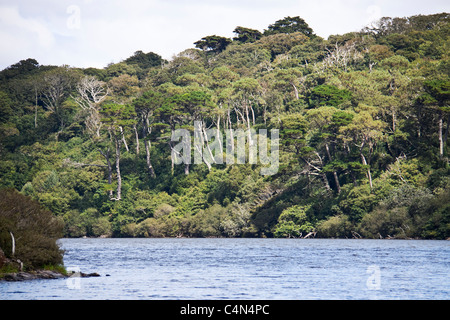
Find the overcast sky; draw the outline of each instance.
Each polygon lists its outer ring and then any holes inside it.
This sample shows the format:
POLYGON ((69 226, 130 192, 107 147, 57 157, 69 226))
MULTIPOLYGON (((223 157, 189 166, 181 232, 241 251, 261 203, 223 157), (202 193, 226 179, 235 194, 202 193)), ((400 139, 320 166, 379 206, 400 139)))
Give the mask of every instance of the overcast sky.
POLYGON ((392 0, 206 0, 60 0, 0 0, 0 70, 23 59, 34 58, 41 64, 61 65, 66 64, 76 67, 93 67, 102 68, 112 62, 119 62, 139 50, 146 52, 152 51, 167 59, 187 48, 192 48, 194 42, 205 36, 214 34, 233 38, 233 30, 237 25, 263 31, 270 24, 287 16, 300 16, 312 27, 316 34, 325 38, 332 34, 340 34, 359 30, 369 23, 383 16, 402 17, 418 14, 426 14, 450 12, 449 0, 412 0, 406 1, 392 0))

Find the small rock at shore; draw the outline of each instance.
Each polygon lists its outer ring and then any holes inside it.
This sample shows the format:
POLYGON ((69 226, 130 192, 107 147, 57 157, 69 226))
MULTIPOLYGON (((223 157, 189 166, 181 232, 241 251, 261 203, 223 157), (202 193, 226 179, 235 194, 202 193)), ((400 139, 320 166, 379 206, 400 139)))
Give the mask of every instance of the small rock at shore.
POLYGON ((31 272, 27 272, 9 273, 4 275, 3 280, 10 281, 21 281, 39 279, 55 279, 66 278, 63 274, 48 270, 39 270, 37 271, 31 272))
POLYGON ((100 277, 100 274, 96 273, 91 273, 87 274, 85 273, 81 273, 81 277, 100 277))
POLYGON ((22 281, 40 279, 57 279, 66 278, 70 276, 89 277, 100 277, 100 274, 96 273, 84 273, 80 272, 74 274, 64 275, 60 273, 48 270, 36 270, 38 271, 26 272, 8 273, 3 275, 3 276, 0 280, 9 281, 22 281))

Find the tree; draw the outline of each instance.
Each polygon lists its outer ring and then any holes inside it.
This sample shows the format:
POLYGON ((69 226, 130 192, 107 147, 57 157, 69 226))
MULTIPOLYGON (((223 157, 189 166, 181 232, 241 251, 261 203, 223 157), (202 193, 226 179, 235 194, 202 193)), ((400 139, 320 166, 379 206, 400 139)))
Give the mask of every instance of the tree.
POLYGON ((314 148, 308 145, 307 136, 310 127, 306 118, 301 114, 297 113, 297 114, 284 115, 281 119, 280 128, 280 138, 286 151, 294 150, 295 156, 305 164, 302 169, 303 169, 300 174, 308 176, 316 176, 321 179, 324 187, 327 191, 331 190, 326 173, 323 169, 324 165, 324 157, 319 154, 314 148))
POLYGON ((235 108, 235 110, 238 115, 247 126, 248 137, 249 145, 253 147, 253 140, 251 136, 251 130, 250 113, 251 111, 252 123, 255 126, 255 111, 253 105, 256 103, 261 92, 261 87, 259 83, 256 79, 250 78, 242 78, 233 83, 234 95, 234 99, 237 103, 240 108, 235 108))
POLYGON ((298 113, 282 117, 280 125, 280 139, 283 143, 283 146, 288 150, 292 148, 297 156, 300 156, 303 150, 307 146, 306 135, 309 128, 307 121, 303 115, 298 113))
POLYGON ((274 82, 276 87, 283 87, 285 92, 287 87, 292 87, 294 94, 295 100, 299 100, 300 96, 299 95, 299 88, 304 80, 302 72, 299 68, 291 68, 287 69, 279 69, 274 76, 275 78, 274 82))
POLYGON ((325 106, 325 105, 337 107, 347 101, 351 100, 352 96, 351 92, 345 89, 339 89, 332 85, 328 85, 324 84, 318 86, 314 88, 309 96, 310 105, 315 106, 325 106))
POLYGON ((25 268, 30 269, 41 268, 48 264, 55 265, 63 264, 63 255, 56 242, 62 236, 63 226, 62 221, 54 216, 51 212, 41 207, 39 203, 13 189, 4 189, 0 191, 0 247, 8 257, 22 262, 25 268))
POLYGON ((444 146, 448 137, 448 133, 450 125, 450 108, 449 104, 450 96, 450 80, 444 80, 436 79, 434 80, 428 80, 424 82, 425 92, 420 98, 422 102, 426 105, 430 105, 435 107, 438 112, 439 142, 439 153, 440 157, 444 157, 444 146), (447 124, 447 128, 444 136, 443 132, 444 114, 448 114, 447 124))
POLYGON ((1 70, 0 77, 0 81, 4 82, 3 81, 11 79, 15 77, 23 75, 28 74, 39 69, 39 64, 37 60, 30 58, 29 58, 25 60, 20 60, 19 62, 8 67, 2 71, 1 70))
POLYGON ((260 31, 253 29, 237 26, 233 32, 237 35, 233 40, 242 43, 249 43, 254 42, 258 40, 262 37, 262 33, 260 31))
POLYGON ((144 51, 138 50, 140 51, 136 51, 133 55, 123 61, 126 63, 132 65, 136 65, 140 67, 140 68, 144 70, 148 69, 152 67, 156 67, 160 66, 163 61, 160 55, 157 54, 152 52, 146 53, 142 52, 144 51))
POLYGON ((315 150, 319 150, 324 147, 325 151, 323 152, 324 156, 328 158, 327 165, 329 169, 333 174, 334 179, 337 193, 341 193, 341 189, 336 167, 337 163, 334 163, 332 155, 334 149, 336 145, 336 133, 334 129, 335 122, 332 120, 335 120, 335 115, 341 111, 333 107, 319 107, 321 108, 312 109, 307 112, 307 119, 311 125, 312 131, 317 131, 317 138, 318 142, 315 150))
POLYGON ((439 13, 441 14, 427 15, 419 15, 403 18, 393 17, 384 17, 376 21, 369 26, 363 29, 363 33, 364 32, 375 35, 378 38, 392 34, 404 34, 410 32, 414 30, 421 31, 431 30, 437 26, 443 25, 449 21, 449 13, 439 13))
POLYGON ((13 114, 13 110, 11 107, 11 101, 7 93, 0 91, 0 123, 4 123, 8 122, 8 121, 13 114))
POLYGON ((296 205, 284 210, 281 214, 278 219, 278 223, 275 227, 274 236, 277 237, 286 237, 290 238, 303 237, 307 236, 308 233, 313 231, 314 228, 307 218, 307 213, 306 213, 310 206, 296 205))
POLYGON ((300 32, 309 37, 313 37, 315 36, 313 31, 305 21, 301 18, 297 16, 293 17, 288 16, 283 19, 277 21, 273 24, 269 25, 267 30, 263 31, 265 36, 280 33, 284 33, 288 34, 291 33, 300 32))
POLYGON ((44 87, 41 92, 44 103, 47 109, 53 113, 59 122, 59 128, 63 129, 65 125, 65 117, 63 103, 69 96, 76 82, 76 74, 67 66, 63 66, 46 72, 43 76, 44 87))
POLYGON ((121 144, 123 137, 123 129, 127 127, 132 126, 135 122, 134 118, 136 117, 135 111, 132 105, 123 105, 112 103, 102 105, 101 113, 102 117, 102 122, 106 124, 109 133, 113 140, 115 149, 115 160, 116 172, 117 186, 116 197, 110 200, 121 200, 122 179, 121 174, 120 168, 121 144))
POLYGON ((91 135, 95 135, 96 137, 100 137, 100 131, 102 123, 100 117, 100 105, 106 98, 110 92, 109 89, 104 82, 98 80, 93 76, 84 76, 79 82, 76 87, 78 96, 73 97, 76 102, 83 110, 87 112, 87 116, 85 121, 86 127, 88 131, 91 135))
MULTIPOLYGON (((195 132, 200 135, 198 138, 202 143, 202 147, 205 142, 209 151, 208 139, 205 127, 206 123, 204 118, 213 118, 215 114, 215 106, 209 93, 201 90, 194 90, 180 94, 176 94, 168 98, 160 110, 160 114, 165 118, 173 131, 177 124, 192 130, 196 120, 201 124, 201 128, 196 128, 195 132)), ((189 164, 185 163, 185 175, 189 174, 189 164)), ((174 150, 171 141, 169 143, 171 150, 174 150)), ((203 154, 202 150, 197 150, 198 154, 203 154)), ((209 169, 211 165, 207 162, 206 162, 209 169)), ((172 157, 172 167, 174 165, 172 157)), ((200 147, 198 144, 196 147, 200 147)))
POLYGON ((129 65, 135 66, 137 75, 139 79, 144 78, 147 74, 150 68, 154 67, 158 67, 162 65, 164 61, 161 56, 153 52, 145 53, 140 50, 135 52, 132 56, 124 60, 124 64, 125 63, 129 65))
POLYGON ((373 189, 373 182, 370 167, 370 158, 374 151, 374 148, 378 141, 382 138, 385 125, 382 121, 374 119, 371 108, 366 106, 362 106, 358 113, 356 113, 351 122, 347 125, 340 128, 340 132, 344 135, 343 138, 345 142, 353 142, 353 146, 356 147, 361 159, 362 165, 367 167, 367 177, 369 181, 370 188, 373 189))
MULTIPOLYGON (((145 92, 144 92, 142 96, 134 100, 133 104, 142 126, 142 135, 143 135, 146 153, 146 158, 147 166, 152 177, 155 178, 156 176, 154 169, 151 162, 151 142, 149 136, 152 132, 152 122, 156 112, 158 108, 160 108, 163 102, 163 96, 161 93, 154 91, 150 90, 145 92)), ((137 129, 135 125, 136 137, 138 137, 137 129)), ((139 145, 138 138, 136 138, 137 147, 139 145)))
POLYGON ((297 46, 305 44, 309 39, 307 36, 300 32, 296 32, 292 33, 277 33, 269 35, 262 37, 256 44, 260 47, 270 52, 273 61, 279 55, 288 54, 291 49, 297 46))
POLYGON ((363 56, 359 50, 357 50, 355 41, 347 41, 344 45, 339 45, 337 41, 335 44, 333 50, 327 48, 328 55, 324 59, 322 63, 322 68, 327 69, 341 69, 346 72, 348 71, 348 66, 362 60, 363 56))
POLYGON ((219 53, 225 50, 228 45, 233 41, 229 38, 213 35, 212 36, 208 36, 204 37, 200 40, 195 42, 195 47, 203 50, 203 51, 215 53, 219 53))

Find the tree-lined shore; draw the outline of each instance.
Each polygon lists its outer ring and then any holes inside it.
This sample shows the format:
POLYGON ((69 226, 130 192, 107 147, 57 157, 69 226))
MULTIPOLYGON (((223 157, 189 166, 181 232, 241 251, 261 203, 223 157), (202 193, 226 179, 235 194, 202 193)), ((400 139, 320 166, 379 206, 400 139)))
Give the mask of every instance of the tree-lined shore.
MULTIPOLYGON (((450 193, 449 142, 450 110, 449 13, 403 18, 383 18, 358 32, 320 38, 301 17, 286 17, 260 31, 238 25, 233 39, 214 35, 206 36, 168 61, 153 53, 136 52, 129 58, 101 69, 42 65, 32 58, 18 62, 0 72, 0 182, 2 198, 28 207, 21 209, 2 200, 0 212, 0 248, 11 253, 11 235, 52 223, 51 241, 58 237, 293 237, 444 239, 450 237, 450 193), (261 164, 174 164, 171 132, 180 128, 194 132, 194 121, 201 121, 203 132, 212 127, 223 134, 227 130, 279 129, 280 135, 279 170, 274 176, 260 175, 261 164), (32 219, 28 212, 39 212, 32 219)), ((38 256, 26 265, 42 265, 38 256)), ((206 151, 209 147, 206 132, 202 140, 206 151)), ((50 263, 59 264, 57 256, 50 263)))

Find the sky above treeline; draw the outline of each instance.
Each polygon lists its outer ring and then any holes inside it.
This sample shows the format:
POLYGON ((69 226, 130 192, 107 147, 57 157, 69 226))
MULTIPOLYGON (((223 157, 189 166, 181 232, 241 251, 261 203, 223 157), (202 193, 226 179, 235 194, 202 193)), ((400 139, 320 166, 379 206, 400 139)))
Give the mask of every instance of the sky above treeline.
POLYGON ((111 63, 117 63, 132 55, 135 51, 154 52, 169 60, 176 54, 188 48, 194 47, 193 43, 205 36, 213 34, 232 38, 235 27, 240 26, 257 29, 262 32, 272 23, 287 16, 300 16, 309 24, 317 35, 327 39, 329 35, 358 31, 372 22, 382 17, 403 17, 420 14, 429 14, 450 12, 450 2, 446 0, 411 0, 407 1, 387 0, 192 0, 0 0, 0 40, 2 44, 0 52, 0 66, 1 70, 23 59, 34 58, 41 64, 61 65, 65 64, 76 67, 93 67, 102 68, 111 63))

